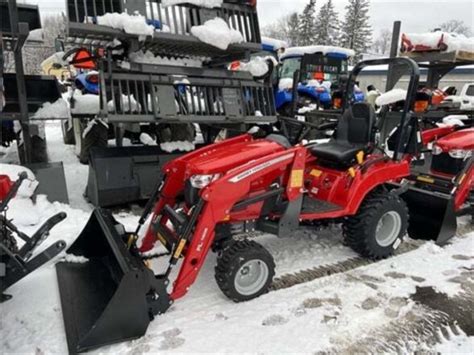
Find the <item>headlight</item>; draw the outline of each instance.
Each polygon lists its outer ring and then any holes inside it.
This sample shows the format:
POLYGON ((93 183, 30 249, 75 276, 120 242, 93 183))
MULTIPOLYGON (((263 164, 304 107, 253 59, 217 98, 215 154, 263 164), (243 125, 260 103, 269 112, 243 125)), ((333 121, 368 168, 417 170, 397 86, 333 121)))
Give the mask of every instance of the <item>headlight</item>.
POLYGON ((470 150, 457 149, 453 149, 448 152, 451 157, 453 158, 460 159, 464 159, 468 158, 472 155, 472 151, 470 150))
POLYGON ((442 153, 443 153, 443 151, 440 147, 435 144, 434 146, 433 144, 432 150, 432 154, 434 155, 438 155, 442 153))
POLYGON ((192 187, 199 189, 201 189, 207 186, 221 176, 219 175, 221 174, 206 174, 204 175, 194 175, 190 177, 190 182, 192 187))

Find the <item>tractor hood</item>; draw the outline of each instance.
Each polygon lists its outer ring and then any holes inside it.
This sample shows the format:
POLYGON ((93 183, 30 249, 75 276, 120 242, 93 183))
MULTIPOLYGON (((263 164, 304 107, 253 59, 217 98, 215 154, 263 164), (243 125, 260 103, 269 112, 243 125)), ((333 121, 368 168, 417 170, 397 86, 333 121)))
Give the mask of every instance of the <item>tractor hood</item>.
POLYGON ((224 173, 229 170, 251 161, 286 149, 285 147, 278 143, 265 139, 256 139, 256 140, 236 142, 228 145, 219 144, 219 148, 212 149, 212 146, 201 154, 194 156, 187 161, 186 173, 187 177, 198 174, 211 174, 224 173))
POLYGON ((438 146, 445 152, 449 151, 453 149, 474 150, 474 128, 469 128, 453 132, 438 140, 435 144, 438 146))

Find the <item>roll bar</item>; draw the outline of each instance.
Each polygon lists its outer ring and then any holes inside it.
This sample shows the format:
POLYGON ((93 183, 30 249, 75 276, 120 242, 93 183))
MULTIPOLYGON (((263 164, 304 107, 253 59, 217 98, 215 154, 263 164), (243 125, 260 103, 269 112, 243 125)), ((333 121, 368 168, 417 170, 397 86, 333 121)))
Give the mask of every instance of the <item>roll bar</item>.
MULTIPOLYGON (((400 122, 401 131, 398 137, 396 145, 396 150, 393 157, 394 160, 400 160, 404 152, 409 137, 408 132, 411 115, 410 113, 414 103, 418 86, 420 74, 418 64, 410 58, 400 57, 396 57, 394 58, 387 58, 362 61, 355 65, 349 77, 346 89, 346 95, 344 99, 344 110, 348 108, 352 102, 354 87, 357 77, 364 68, 370 66, 389 65, 393 70, 387 71, 392 75, 397 77, 397 80, 405 74, 410 76, 409 84, 407 90, 407 94, 400 122)), ((396 82, 395 80, 389 81, 396 82)))

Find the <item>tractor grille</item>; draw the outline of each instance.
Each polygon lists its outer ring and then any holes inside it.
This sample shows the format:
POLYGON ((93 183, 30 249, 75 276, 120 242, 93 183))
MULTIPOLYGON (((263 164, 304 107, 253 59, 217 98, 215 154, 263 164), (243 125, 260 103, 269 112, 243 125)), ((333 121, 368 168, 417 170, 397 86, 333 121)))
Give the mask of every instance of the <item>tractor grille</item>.
POLYGON ((438 155, 433 155, 431 165, 431 169, 434 171, 440 172, 445 174, 456 175, 463 169, 465 162, 463 159, 459 159, 453 158, 447 153, 442 153, 438 155))

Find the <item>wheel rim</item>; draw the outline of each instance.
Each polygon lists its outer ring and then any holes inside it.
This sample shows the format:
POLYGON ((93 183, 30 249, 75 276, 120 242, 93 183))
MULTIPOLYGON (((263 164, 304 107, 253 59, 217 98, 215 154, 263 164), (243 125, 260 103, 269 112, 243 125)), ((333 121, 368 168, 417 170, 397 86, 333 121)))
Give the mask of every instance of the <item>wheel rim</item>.
POLYGON ((234 281, 234 284, 236 291, 243 295, 251 295, 257 293, 265 284, 268 278, 269 273, 268 266, 261 260, 256 259, 245 262, 237 271, 234 281))
POLYGON ((376 231, 376 240, 379 245, 383 247, 386 247, 394 243, 396 239, 397 239, 401 229, 401 216, 397 212, 393 211, 389 211, 382 215, 377 224, 376 231))

